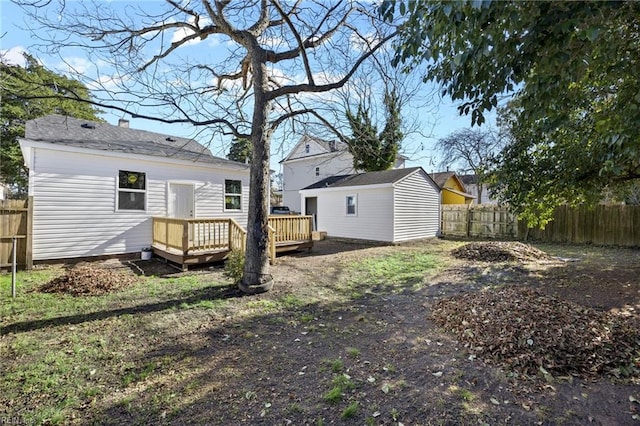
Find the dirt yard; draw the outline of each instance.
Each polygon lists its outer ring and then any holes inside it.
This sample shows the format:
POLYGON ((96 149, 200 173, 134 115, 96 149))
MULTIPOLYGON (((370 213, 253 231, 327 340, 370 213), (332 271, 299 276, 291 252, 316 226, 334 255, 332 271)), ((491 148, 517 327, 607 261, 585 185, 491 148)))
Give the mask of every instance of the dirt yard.
MULTIPOLYGON (((521 248, 514 259, 486 256, 487 248, 467 249, 468 259, 452 256, 451 250, 463 246, 463 242, 434 241, 398 246, 368 246, 330 240, 317 243, 311 253, 302 252, 280 257, 272 272, 277 283, 269 293, 244 297, 232 285, 202 296, 225 301, 224 308, 205 314, 175 312, 170 322, 165 315, 153 328, 155 334, 134 338, 139 363, 158 365, 152 376, 136 385, 110 391, 74 413, 74 423, 139 424, 211 424, 320 425, 324 424, 385 425, 531 424, 550 425, 640 425, 640 341, 632 342, 629 350, 636 356, 628 370, 612 366, 592 375, 572 371, 564 353, 565 370, 516 370, 469 343, 434 318, 434 306, 459 296, 510 288, 533 290, 542 298, 588 315, 616 314, 637 320, 640 309, 640 250, 551 245, 537 245, 541 252, 521 248), (373 275, 389 273, 390 263, 382 263, 382 271, 374 271, 370 282, 349 282, 349 268, 401 252, 410 255, 426 250, 448 261, 418 279, 399 277, 392 286, 385 285, 373 275), (237 315, 249 306, 264 308, 259 315, 237 315), (269 309, 277 304, 286 304, 287 310, 269 309)), ((209 267, 181 274, 158 261, 136 262, 129 272, 170 277, 191 276, 223 281, 221 269, 209 267)), ((537 338, 522 337, 530 346, 555 342, 551 318, 532 318, 525 313, 516 319, 532 322, 537 338)), ((481 306, 488 318, 499 310, 495 301, 493 306, 481 306)), ((499 335, 511 326, 504 323, 491 334, 499 335)), ((103 267, 122 267, 108 261, 103 267)))

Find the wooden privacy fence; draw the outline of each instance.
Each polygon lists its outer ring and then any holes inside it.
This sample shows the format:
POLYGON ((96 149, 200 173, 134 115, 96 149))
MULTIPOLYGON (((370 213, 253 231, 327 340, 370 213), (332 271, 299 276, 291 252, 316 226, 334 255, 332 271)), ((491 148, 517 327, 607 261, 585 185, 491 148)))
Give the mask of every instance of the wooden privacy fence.
POLYGON ((504 207, 491 205, 441 205, 441 231, 444 236, 467 237, 498 238, 516 238, 518 230, 516 217, 504 207))
POLYGON ((32 226, 31 222, 32 214, 32 202, 30 198, 29 200, 0 200, 0 268, 7 268, 11 267, 13 254, 13 238, 16 237, 16 263, 19 268, 28 269, 32 268, 32 236, 31 232, 32 226))
MULTIPOLYGON (((537 229, 529 229, 529 239, 549 242, 590 243, 600 245, 612 245, 632 247, 640 246, 640 206, 622 205, 610 205, 602 204, 592 208, 581 206, 571 207, 566 205, 560 206, 554 211, 554 219, 543 230, 537 229)), ((524 237, 527 230, 525 224, 519 224, 519 235, 524 237)))
POLYGON ((626 246, 631 247, 640 246, 640 206, 618 205, 602 205, 591 208, 584 206, 573 207, 566 205, 559 206, 554 212, 554 218, 543 230, 535 228, 527 229, 526 223, 519 223, 513 214, 505 206, 473 205, 469 206, 445 205, 441 206, 441 231, 444 236, 463 237, 527 239, 548 242, 626 246))

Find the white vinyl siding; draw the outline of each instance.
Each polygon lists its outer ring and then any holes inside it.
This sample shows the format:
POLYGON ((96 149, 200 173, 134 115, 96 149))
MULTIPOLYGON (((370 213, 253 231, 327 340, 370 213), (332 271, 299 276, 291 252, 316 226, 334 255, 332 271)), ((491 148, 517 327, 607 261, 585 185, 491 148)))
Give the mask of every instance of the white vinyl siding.
POLYGON ((247 206, 249 190, 249 172, 241 170, 221 170, 212 165, 187 164, 183 165, 155 160, 143 160, 132 158, 110 157, 108 152, 103 155, 86 153, 64 152, 41 148, 35 148, 30 184, 33 197, 33 260, 41 260, 117 254, 136 252, 151 245, 152 233, 152 216, 167 216, 167 182, 193 183, 195 190, 196 217, 232 217, 245 227, 247 220, 247 212, 227 212, 223 211, 224 179, 242 180, 242 203, 247 206), (147 212, 121 210, 116 212, 117 180, 119 170, 144 171, 146 175, 147 212))
POLYGON ((393 187, 369 189, 365 186, 360 186, 338 191, 334 190, 324 191, 320 190, 316 193, 305 194, 308 196, 318 196, 317 206, 318 210, 318 230, 326 231, 328 236, 335 237, 349 238, 393 242, 393 187), (357 196, 357 215, 346 215, 346 196, 357 196))
POLYGON ((326 154, 321 156, 287 161, 283 163, 283 205, 287 206, 293 211, 301 212, 300 195, 298 191, 319 181, 328 177, 336 175, 354 174, 352 155, 345 151, 341 151, 326 154))
POLYGON ((392 184, 369 185, 321 188, 301 191, 300 198, 317 197, 317 230, 327 232, 328 237, 337 237, 390 242, 399 242, 415 239, 435 237, 439 229, 439 189, 422 170, 419 169, 392 184), (347 215, 347 197, 356 196, 356 215, 347 215))
POLYGON ((394 242, 436 236, 439 228, 439 192, 423 173, 418 172, 410 175, 395 184, 394 211, 394 242))

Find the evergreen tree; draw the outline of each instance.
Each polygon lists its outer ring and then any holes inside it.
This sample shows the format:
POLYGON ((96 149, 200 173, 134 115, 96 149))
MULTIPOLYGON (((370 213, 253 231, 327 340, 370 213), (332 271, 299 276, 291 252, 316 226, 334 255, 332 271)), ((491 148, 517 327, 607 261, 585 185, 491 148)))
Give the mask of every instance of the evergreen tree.
POLYGON ((347 110, 346 116, 353 135, 347 139, 349 151, 353 157, 353 165, 356 170, 369 171, 377 171, 390 169, 394 166, 403 136, 401 129, 401 119, 398 98, 395 92, 385 92, 384 101, 386 113, 384 129, 378 134, 377 126, 372 123, 370 110, 361 101, 355 114, 351 110, 347 110))
POLYGON ((230 160, 236 161, 244 163, 249 163, 251 158, 252 153, 251 144, 251 140, 246 138, 233 138, 227 157, 230 160))
POLYGON ((10 187, 12 197, 23 197, 27 194, 28 178, 28 171, 25 167, 18 141, 18 137, 24 137, 25 123, 30 120, 50 114, 61 114, 96 121, 101 121, 96 115, 100 112, 88 103, 67 98, 76 98, 82 100, 90 100, 88 89, 80 83, 46 69, 32 56, 25 54, 26 66, 8 64, 0 57, 0 181, 10 187))

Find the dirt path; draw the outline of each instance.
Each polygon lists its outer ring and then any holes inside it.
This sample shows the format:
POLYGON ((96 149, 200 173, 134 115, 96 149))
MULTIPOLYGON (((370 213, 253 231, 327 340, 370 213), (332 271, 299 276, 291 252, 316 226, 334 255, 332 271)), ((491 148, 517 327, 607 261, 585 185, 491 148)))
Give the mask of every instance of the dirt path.
MULTIPOLYGON (((227 424, 232 417, 237 424, 393 424, 416 425, 441 424, 588 424, 611 425, 640 424, 639 385, 627 380, 619 383, 609 378, 588 381, 574 377, 550 377, 525 380, 473 356, 452 336, 435 325, 430 316, 433 301, 452 295, 477 291, 492 286, 510 285, 527 286, 569 301, 603 310, 640 308, 640 253, 634 250, 586 249, 548 246, 542 248, 552 254, 572 259, 519 263, 498 263, 457 261, 427 280, 418 290, 411 286, 391 292, 373 289, 351 302, 297 306, 282 314, 270 314, 240 322, 204 324, 202 330, 203 340, 196 338, 162 351, 187 350, 196 354, 193 369, 198 372, 199 383, 207 383, 206 389, 194 402, 183 407, 170 423, 227 424)), ((398 250, 393 247, 375 247, 326 241, 317 245, 311 254, 300 253, 280 258, 273 272, 278 284, 271 293, 256 298, 266 301, 293 295, 302 298, 344 278, 344 265, 398 250)), ((450 243, 434 242, 434 250, 449 250, 450 243)))

